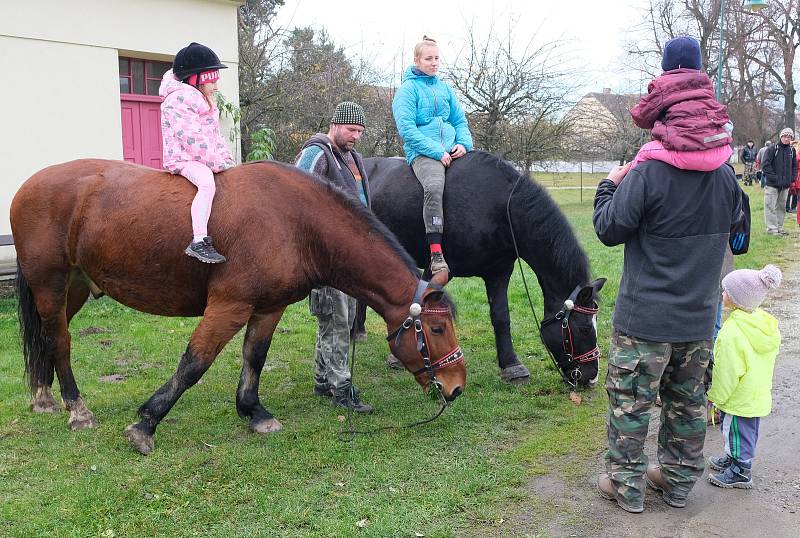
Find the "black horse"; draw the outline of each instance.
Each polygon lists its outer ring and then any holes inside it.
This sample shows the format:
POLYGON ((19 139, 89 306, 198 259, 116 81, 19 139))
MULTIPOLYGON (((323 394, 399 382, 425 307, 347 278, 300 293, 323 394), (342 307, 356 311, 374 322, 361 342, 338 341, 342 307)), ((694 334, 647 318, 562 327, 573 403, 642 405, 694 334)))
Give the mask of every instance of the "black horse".
MULTIPOLYGON (((508 163, 488 153, 475 151, 453 161, 447 171, 444 198, 445 229, 442 242, 451 277, 480 276, 485 283, 495 335, 498 362, 503 381, 519 383, 528 381, 529 371, 519 360, 512 346, 507 292, 509 281, 517 258, 507 215, 508 206, 520 257, 535 270, 544 298, 544 316, 541 326, 542 338, 555 358, 566 382, 584 386, 596 383, 599 363, 595 316, 597 307, 596 298, 606 279, 589 282, 590 272, 587 258, 565 217, 556 204, 540 186, 524 177, 508 163)), ((373 211, 398 238, 420 267, 427 267, 430 258, 422 218, 423 190, 405 160, 400 158, 368 158, 364 164, 370 180, 373 211)))

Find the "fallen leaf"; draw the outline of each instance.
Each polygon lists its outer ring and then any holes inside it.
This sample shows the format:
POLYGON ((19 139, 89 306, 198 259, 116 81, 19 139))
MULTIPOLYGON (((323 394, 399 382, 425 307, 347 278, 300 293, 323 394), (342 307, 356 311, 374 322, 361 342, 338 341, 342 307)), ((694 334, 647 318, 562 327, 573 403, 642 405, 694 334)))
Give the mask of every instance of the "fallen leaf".
POLYGON ((424 534, 419 532, 415 532, 414 535, 415 537, 420 538, 424 538, 425 536, 424 534))
POLYGON ((573 391, 574 392, 570 392, 569 399, 576 405, 581 405, 582 401, 582 399, 580 395, 573 391))
POLYGON ((90 468, 91 471, 97 471, 97 466, 95 465, 91 465, 90 468))
POLYGON ((204 445, 209 448, 216 448, 216 445, 214 445, 207 443, 203 441, 203 445, 204 445))
POLYGON ((392 493, 398 493, 398 489, 392 486, 389 486, 388 490, 392 493))
POLYGON ((345 483, 343 482, 337 482, 334 484, 338 487, 344 487, 345 485, 345 483))
POLYGON ((343 422, 347 419, 346 418, 344 415, 338 415, 337 418, 338 421, 343 422))
POLYGON ((365 519, 359 520, 360 521, 356 522, 356 526, 360 528, 364 528, 368 526, 369 522, 368 518, 363 518, 365 519))

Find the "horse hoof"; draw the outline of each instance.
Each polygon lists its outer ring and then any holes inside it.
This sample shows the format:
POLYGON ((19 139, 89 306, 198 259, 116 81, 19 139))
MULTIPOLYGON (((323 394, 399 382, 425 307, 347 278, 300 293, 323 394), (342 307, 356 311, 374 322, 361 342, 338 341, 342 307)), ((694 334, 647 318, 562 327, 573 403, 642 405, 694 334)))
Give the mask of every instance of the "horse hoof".
POLYGON ((36 391, 34 396, 31 401, 31 411, 35 413, 55 413, 59 412, 61 408, 56 401, 49 387, 39 387, 36 391))
POLYGON ((273 433, 282 430, 282 425, 276 418, 271 418, 271 419, 259 421, 260 422, 250 422, 249 428, 252 432, 265 434, 268 433, 273 433))
POLYGON ((71 430, 76 431, 95 428, 99 426, 99 423, 91 412, 87 413, 89 414, 84 414, 76 416, 71 416, 68 422, 68 426, 69 426, 71 430))
POLYGON ((391 368, 396 370, 400 370, 404 369, 404 364, 391 353, 386 357, 386 364, 391 368))
POLYGON ((501 373, 501 380, 504 382, 516 385, 522 385, 530 383, 530 373, 526 366, 520 363, 516 365, 504 368, 501 373))
POLYGON ((124 435, 133 446, 143 455, 147 455, 151 453, 154 448, 154 441, 152 436, 146 434, 137 428, 135 424, 132 424, 124 429, 124 435))

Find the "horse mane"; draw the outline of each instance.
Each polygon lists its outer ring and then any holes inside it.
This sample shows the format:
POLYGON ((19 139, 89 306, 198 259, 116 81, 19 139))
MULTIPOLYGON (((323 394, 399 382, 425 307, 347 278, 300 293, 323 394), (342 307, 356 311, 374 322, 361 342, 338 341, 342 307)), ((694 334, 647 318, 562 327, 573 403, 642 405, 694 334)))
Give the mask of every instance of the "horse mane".
POLYGON ((515 205, 524 211, 525 217, 514 222, 515 232, 519 238, 521 228, 528 230, 530 236, 546 243, 556 269, 562 273, 571 282, 576 282, 582 285, 587 284, 590 278, 589 261, 565 215, 543 187, 535 181, 529 179, 506 161, 490 153, 479 151, 470 152, 477 166, 492 166, 509 182, 509 190, 516 184, 512 200, 516 201, 515 205))
POLYGON ((420 274, 413 259, 400 244, 396 237, 375 215, 360 202, 332 183, 298 168, 290 164, 274 161, 253 161, 242 164, 242 166, 251 166, 261 164, 277 165, 290 172, 299 174, 308 180, 319 190, 326 193, 346 210, 354 214, 368 229, 373 231, 383 238, 392 251, 400 257, 404 264, 415 277, 419 278, 420 274))

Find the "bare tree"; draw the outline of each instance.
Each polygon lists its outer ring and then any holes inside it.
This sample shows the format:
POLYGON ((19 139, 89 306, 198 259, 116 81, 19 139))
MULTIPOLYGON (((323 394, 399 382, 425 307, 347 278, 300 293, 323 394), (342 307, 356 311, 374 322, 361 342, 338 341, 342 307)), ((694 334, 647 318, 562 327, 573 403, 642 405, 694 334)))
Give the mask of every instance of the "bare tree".
POLYGON ((530 161, 553 156, 544 152, 556 149, 565 130, 554 128, 558 117, 572 104, 568 96, 574 91, 572 73, 566 66, 560 42, 549 42, 538 46, 535 35, 520 49, 515 46, 513 27, 504 35, 498 35, 493 26, 487 34, 478 36, 473 28, 469 29, 465 47, 447 74, 454 87, 463 97, 477 147, 500 154, 522 166, 530 166, 530 161))

